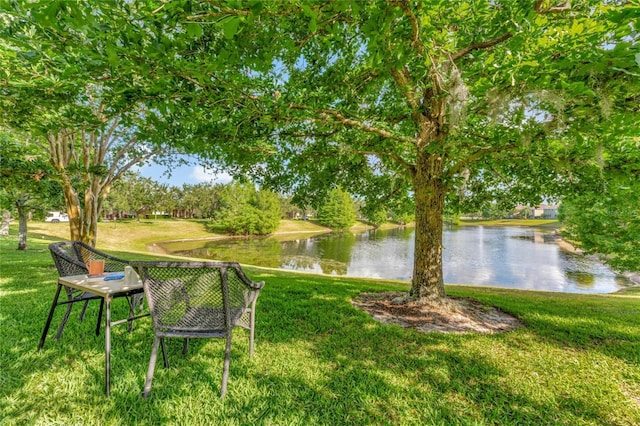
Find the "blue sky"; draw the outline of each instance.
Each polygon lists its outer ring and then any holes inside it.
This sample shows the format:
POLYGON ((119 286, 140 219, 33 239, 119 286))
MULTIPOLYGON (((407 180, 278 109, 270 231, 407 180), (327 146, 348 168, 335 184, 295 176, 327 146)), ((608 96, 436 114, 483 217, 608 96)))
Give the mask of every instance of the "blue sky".
POLYGON ((191 164, 178 166, 171 168, 170 171, 171 177, 168 176, 168 169, 165 165, 150 164, 139 167, 133 170, 142 176, 150 178, 157 182, 164 183, 174 186, 180 187, 184 184, 196 184, 204 182, 221 183, 227 183, 231 181, 232 177, 225 173, 221 173, 217 174, 198 164, 197 158, 191 157, 184 157, 191 161, 191 164))

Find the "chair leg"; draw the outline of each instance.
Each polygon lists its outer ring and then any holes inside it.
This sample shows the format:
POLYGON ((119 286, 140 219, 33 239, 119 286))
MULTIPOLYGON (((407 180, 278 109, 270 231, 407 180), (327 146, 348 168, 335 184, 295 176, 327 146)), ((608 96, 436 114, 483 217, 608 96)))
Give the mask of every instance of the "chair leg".
POLYGON ((160 338, 161 348, 163 357, 164 365, 165 368, 169 368, 169 365, 167 356, 166 351, 165 340, 164 338, 160 338))
POLYGON ((67 309, 62 320, 55 337, 56 340, 59 340, 63 332, 65 326, 70 316, 70 314, 72 309, 73 303, 69 303, 68 305, 67 303, 67 309))
MULTIPOLYGON (((164 339, 154 336, 154 339, 151 356, 146 379, 142 396, 146 399, 148 397, 151 389, 151 386, 154 373, 155 365, 157 357, 157 352, 159 343, 162 342, 163 346, 164 347, 164 339)), ((163 355, 164 353, 164 348, 163 349, 163 355)))
POLYGON ((52 319, 55 310, 62 286, 58 284, 55 296, 54 297, 46 323, 37 348, 38 351, 43 347, 52 319))
POLYGON ((226 339, 225 358, 223 366, 223 372, 221 388, 221 398, 225 398, 228 379, 230 359, 231 345, 231 336, 229 333, 226 339))
POLYGON ((104 304, 104 298, 101 298, 100 303, 100 305, 98 317, 96 325, 96 336, 99 336, 100 331, 101 319, 103 314, 104 304))
POLYGON ((188 350, 188 345, 189 339, 187 338, 185 338, 183 342, 183 352, 182 350, 183 355, 186 355, 188 350))
POLYGON ((88 306, 89 300, 86 300, 84 304, 80 314, 79 317, 79 321, 82 322, 85 316, 86 311, 88 306))
MULTIPOLYGON (((249 341, 249 350, 250 356, 253 356, 254 350, 254 335, 255 313, 255 307, 256 306, 252 306, 250 314, 250 320, 249 341)), ((255 305, 255 301, 254 304, 255 305)))
POLYGON ((132 297, 126 297, 127 301, 129 305, 129 316, 128 327, 128 331, 131 332, 133 328, 133 321, 132 319, 135 315, 135 296, 130 296, 132 297))
POLYGON ((134 303, 134 307, 136 307, 140 313, 141 311, 142 313, 144 306, 144 294, 137 294, 133 296, 134 303))

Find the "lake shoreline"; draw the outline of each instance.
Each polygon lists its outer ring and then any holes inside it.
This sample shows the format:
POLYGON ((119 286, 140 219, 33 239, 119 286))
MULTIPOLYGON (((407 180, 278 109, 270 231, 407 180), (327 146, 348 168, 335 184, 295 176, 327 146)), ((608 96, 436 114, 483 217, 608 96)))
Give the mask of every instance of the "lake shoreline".
MULTIPOLYGON (((147 252, 169 256, 173 254, 163 246, 166 244, 194 241, 216 241, 239 238, 254 238, 275 237, 283 235, 291 235, 296 234, 312 236, 322 234, 330 233, 335 231, 328 228, 323 229, 284 231, 275 232, 266 236, 219 235, 213 235, 208 237, 188 238, 165 240, 147 244, 147 252)), ((512 226, 544 229, 555 237, 555 242, 561 250, 585 256, 591 260, 599 263, 606 264, 598 255, 585 255, 581 249, 577 248, 568 241, 562 238, 562 235, 557 226, 548 222, 529 221, 526 224, 522 223, 512 224, 503 220, 504 221, 484 222, 465 222, 462 226, 466 227, 473 226, 499 227, 512 226)), ((618 274, 625 278, 634 286, 640 286, 640 272, 625 272, 618 274)), ((375 227, 361 223, 349 229, 349 232, 354 234, 371 230, 376 229, 375 227)), ((388 224, 378 229, 383 230, 410 227, 414 227, 413 223, 406 225, 392 225, 388 224)))
MULTIPOLYGON (((188 238, 184 238, 160 241, 147 244, 147 250, 152 253, 170 255, 168 251, 161 246, 164 244, 195 241, 215 241, 238 238, 261 238, 274 237, 280 235, 307 234, 322 234, 336 232, 332 229, 328 228, 323 229, 284 231, 279 231, 266 235, 215 235, 208 237, 188 238)), ((377 228, 371 225, 359 224, 352 227, 346 232, 357 233, 375 229, 383 230, 401 228, 414 227, 413 223, 405 225, 391 225, 387 224, 377 228)))
MULTIPOLYGON (((561 233, 559 233, 559 236, 556 242, 560 247, 562 249, 573 253, 582 255, 587 257, 595 261, 605 264, 609 267, 608 263, 599 256, 595 254, 588 255, 584 254, 584 251, 580 249, 575 247, 572 243, 562 238, 561 233)), ((640 286, 640 272, 631 272, 627 271, 618 274, 624 277, 628 280, 635 286, 640 286)))
MULTIPOLYGON (((615 273, 600 259, 594 256, 583 256, 581 251, 562 239, 560 233, 550 228, 535 230, 533 226, 466 226, 447 231, 444 243, 449 250, 449 258, 445 272, 448 283, 464 283, 473 282, 480 286, 489 285, 512 287, 510 280, 522 281, 521 287, 541 290, 572 292, 612 293, 638 284, 634 277, 615 273), (486 238, 485 248, 506 247, 505 258, 495 260, 491 250, 474 251, 467 243, 459 243, 460 239, 450 239, 453 234, 460 236, 467 234, 475 241, 479 237, 486 238), (499 266, 512 254, 534 249, 530 253, 539 257, 537 262, 525 261, 512 278, 508 275, 513 267, 499 266), (569 265, 567 272, 562 274, 552 270, 542 284, 532 284, 535 275, 541 272, 539 264, 558 269, 559 265, 569 265), (567 253, 559 260, 540 260, 555 250, 567 253), (491 239, 504 234, 513 238, 501 239, 498 246, 492 246, 491 239), (493 264, 495 276, 484 276, 493 264), (619 285, 611 281, 613 275, 618 275, 619 285), (529 240, 537 246, 521 246, 529 240), (558 247, 544 249, 544 245, 558 247), (533 231, 522 229, 530 227, 533 231)), ((248 265, 286 270, 298 270, 324 274, 391 279, 410 280, 410 262, 406 263, 408 248, 411 244, 409 235, 413 233, 415 228, 395 226, 380 233, 368 231, 363 225, 349 232, 327 236, 331 232, 313 231, 295 231, 277 232, 265 237, 212 236, 207 238, 173 240, 173 246, 168 240, 151 246, 155 252, 177 256, 239 261, 248 265)), ((515 265, 520 265, 521 260, 515 259, 515 265)))

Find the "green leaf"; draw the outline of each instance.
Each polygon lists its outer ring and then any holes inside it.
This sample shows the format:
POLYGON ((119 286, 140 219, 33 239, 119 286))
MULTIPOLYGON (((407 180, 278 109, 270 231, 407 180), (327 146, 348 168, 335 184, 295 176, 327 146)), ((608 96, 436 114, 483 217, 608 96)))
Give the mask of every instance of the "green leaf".
POLYGON ((112 45, 107 45, 106 50, 107 55, 110 65, 114 66, 118 65, 119 61, 119 58, 117 52, 116 47, 112 45))
POLYGON ((189 23, 186 28, 187 32, 188 35, 192 37, 197 38, 201 37, 203 32, 201 25, 196 23, 189 23))
POLYGON ((308 4, 303 4, 301 7, 302 10, 304 15, 308 17, 312 17, 315 16, 315 13, 308 4))
POLYGON ((225 38, 229 39, 233 39, 235 35, 238 31, 238 29, 240 22, 240 18, 236 17, 231 17, 231 18, 227 20, 224 24, 223 29, 225 38))

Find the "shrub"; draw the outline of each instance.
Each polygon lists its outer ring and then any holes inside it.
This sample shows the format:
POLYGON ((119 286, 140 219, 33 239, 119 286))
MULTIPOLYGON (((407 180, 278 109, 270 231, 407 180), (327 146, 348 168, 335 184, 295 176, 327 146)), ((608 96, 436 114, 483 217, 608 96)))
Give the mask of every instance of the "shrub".
POLYGON ((355 205, 349 193, 338 188, 329 192, 324 204, 318 209, 318 219, 321 224, 337 230, 345 230, 352 226, 356 220, 355 205))
POLYGON ((277 229, 280 219, 280 206, 278 197, 274 192, 263 190, 257 190, 251 185, 232 184, 226 187, 220 197, 220 210, 215 214, 214 219, 210 224, 209 228, 216 231, 221 231, 236 235, 264 235, 272 233, 277 229))

